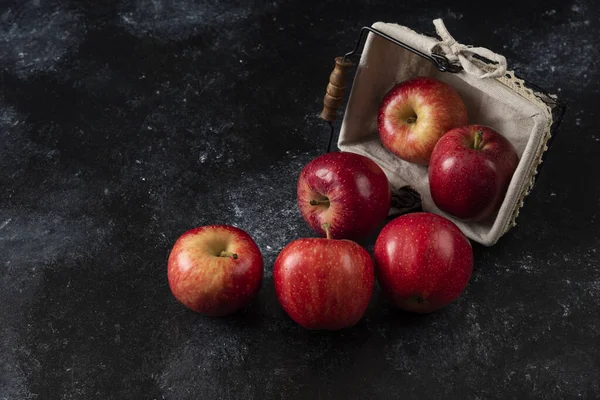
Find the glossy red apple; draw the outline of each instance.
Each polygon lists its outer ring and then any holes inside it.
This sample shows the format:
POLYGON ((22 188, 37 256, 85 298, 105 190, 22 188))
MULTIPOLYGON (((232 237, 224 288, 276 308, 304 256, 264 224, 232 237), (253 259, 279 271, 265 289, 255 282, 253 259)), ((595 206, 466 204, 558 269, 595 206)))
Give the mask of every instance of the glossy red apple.
POLYGON ((468 124, 468 119, 466 107, 456 90, 449 85, 436 79, 428 77, 416 77, 397 84, 386 94, 380 105, 378 116, 378 129, 383 146, 398 157, 409 162, 424 165, 428 165, 431 153, 439 138, 451 129, 468 124))
POLYGON ((471 125, 463 127, 455 128, 442 137, 433 151, 429 168, 429 182, 432 198, 439 209, 459 219, 471 221, 480 221, 490 217, 496 213, 501 205, 512 177, 519 161, 515 148, 506 138, 491 128, 480 125, 471 125))
POLYGON ((261 288, 263 274, 263 259, 259 249, 251 237, 241 229, 225 225, 210 225, 189 230, 178 238, 171 251, 168 261, 168 281, 171 290, 176 299, 192 310, 210 316, 221 316, 230 314, 248 305, 261 288))
POLYGON ((318 330, 337 330, 355 325, 362 318, 370 299, 374 284, 374 269, 372 261, 366 250, 356 243, 348 240, 338 240, 327 238, 308 238, 296 240, 287 245, 278 256, 274 265, 273 278, 277 297, 287 314, 296 322, 307 329, 318 330))
POLYGON ((420 313, 429 313, 447 305, 457 298, 464 290, 470 278, 473 267, 473 257, 471 244, 456 225, 449 220, 436 214, 419 212, 403 215, 389 222, 380 233, 375 243, 374 252, 378 280, 383 291, 395 306, 408 311, 420 313))
POLYGON ((323 155, 313 160, 305 166, 300 175, 297 186, 297 198, 300 211, 305 221, 318 233, 325 236, 322 225, 329 222, 332 238, 360 240, 369 236, 382 226, 389 212, 391 200, 390 185, 384 172, 376 163, 367 157, 358 154, 346 152, 336 152, 323 155))

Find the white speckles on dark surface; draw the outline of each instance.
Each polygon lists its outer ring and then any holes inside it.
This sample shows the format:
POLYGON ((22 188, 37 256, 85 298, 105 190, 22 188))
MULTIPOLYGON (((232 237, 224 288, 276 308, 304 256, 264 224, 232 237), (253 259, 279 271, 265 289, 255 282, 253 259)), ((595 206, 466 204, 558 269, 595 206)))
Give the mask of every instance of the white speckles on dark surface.
POLYGON ((160 388, 167 397, 174 399, 186 398, 200 393, 207 398, 217 398, 225 395, 226 398, 250 398, 254 388, 250 385, 240 385, 240 381, 234 372, 251 361, 248 343, 248 337, 240 336, 234 332, 217 327, 209 330, 196 330, 195 335, 175 349, 166 364, 158 379, 160 388), (192 375, 197 385, 191 386, 187 381, 190 377, 181 375, 181 368, 186 368, 192 375), (206 379, 215 369, 223 372, 217 377, 213 375, 211 379, 206 379), (210 342, 210 346, 205 345, 210 342))
POLYGON ((290 197, 290 193, 295 193, 296 179, 305 163, 311 159, 310 155, 304 155, 298 158, 286 157, 271 168, 276 171, 279 177, 276 181, 271 173, 242 174, 239 179, 242 184, 226 188, 226 199, 230 223, 245 230, 253 237, 263 254, 265 265, 265 278, 269 279, 272 274, 272 266, 276 257, 283 247, 291 240, 302 237, 313 236, 313 232, 304 224, 299 212, 295 195, 290 197))
POLYGON ((3 101, 0 105, 0 127, 4 136, 2 141, 6 140, 6 136, 11 134, 10 131, 11 128, 19 124, 21 121, 14 108, 10 106, 7 106, 3 101))
POLYGON ((45 1, 42 8, 40 1, 28 0, 4 7, 0 16, 0 67, 5 70, 24 78, 39 72, 55 71, 56 67, 69 52, 75 49, 86 33, 85 27, 82 23, 80 15, 76 12, 64 7, 57 1, 45 1))
MULTIPOLYGON (((35 398, 40 394, 35 390, 31 390, 29 382, 36 376, 43 376, 47 364, 42 353, 52 347, 52 342, 41 344, 42 354, 34 344, 24 339, 23 327, 27 332, 38 331, 37 320, 28 320, 32 305, 40 295, 44 299, 45 281, 48 275, 59 274, 70 260, 93 255, 102 246, 108 245, 107 237, 111 232, 113 222, 99 223, 89 208, 93 194, 78 172, 71 171, 57 180, 61 155, 59 150, 39 141, 32 132, 32 124, 27 117, 0 101, 0 135, 2 139, 0 157, 4 162, 0 179, 4 195, 0 204, 0 247, 5 251, 0 271, 0 302, 4 305, 0 310, 0 318, 3 322, 2 341, 0 345, 0 398, 35 398), (45 191, 43 196, 24 196, 23 192, 41 189, 45 191)), ((60 288, 68 289, 72 281, 68 278, 60 282, 60 288)), ((63 313, 59 307, 48 312, 55 316, 63 313)), ((41 129, 38 133, 42 136, 47 132, 41 129)), ((45 298, 49 305, 53 300, 45 298)), ((50 330, 56 333, 50 322, 50 330)), ((60 291, 56 286, 52 292, 60 291)))
POLYGON ((17 334, 14 329, 8 326, 4 326, 0 331, 3 340, 0 344, 0 352, 3 354, 0 357, 0 398, 5 399, 10 399, 14 398, 23 399, 34 399, 36 396, 28 389, 27 379, 28 375, 40 370, 41 365, 30 356, 26 361, 20 360, 19 353, 19 349, 13 346, 18 341, 17 334))
POLYGON ((590 1, 522 1, 518 13, 509 6, 492 13, 468 0, 454 2, 451 9, 426 0, 417 7, 397 2, 371 2, 344 7, 328 2, 223 2, 142 0, 118 3, 33 0, 8 2, 0 14, 0 248, 7 254, 0 263, 0 398, 223 398, 465 398, 475 394, 481 398, 599 398, 597 359, 600 241, 598 230, 600 135, 595 131, 598 99, 598 3, 590 1), (315 235, 300 217, 295 198, 296 178, 302 167, 326 148, 329 130, 317 117, 334 57, 352 49, 360 27, 381 20, 401 23, 432 35, 434 17, 443 17, 457 41, 504 51, 516 73, 569 99, 569 109, 515 228, 493 248, 474 247, 476 269, 465 293, 448 308, 422 318, 392 309, 377 287, 364 319, 352 329, 336 333, 306 332, 289 319, 277 303, 270 272, 281 247, 298 238, 315 235), (248 309, 228 318, 208 319, 188 311, 173 299, 166 280, 166 259, 175 239, 188 228, 209 223, 230 223, 247 231, 257 241, 266 262, 263 288, 248 309))
POLYGON ((453 12, 452 10, 448 10, 447 12, 447 16, 450 18, 456 19, 458 20, 462 19, 464 15, 460 12, 453 12))
POLYGON ((118 15, 119 23, 134 35, 143 37, 149 36, 161 39, 180 40, 197 35, 205 29, 219 28, 245 19, 252 11, 252 5, 242 1, 237 4, 225 4, 217 2, 204 1, 192 2, 185 0, 166 1, 160 0, 136 0, 132 1, 123 1, 118 15))
MULTIPOLYGON (((529 26, 523 29, 501 28, 495 31, 506 43, 505 48, 510 52, 508 62, 509 69, 514 69, 518 76, 534 82, 541 82, 547 87, 554 87, 556 91, 560 90, 559 80, 569 92, 575 92, 591 86, 597 88, 600 53, 595 32, 589 29, 589 13, 585 4, 577 2, 571 6, 570 12, 560 14, 567 17, 550 28, 542 29, 535 29, 529 26)), ((543 17, 554 18, 558 12, 554 9, 543 12, 543 17)))

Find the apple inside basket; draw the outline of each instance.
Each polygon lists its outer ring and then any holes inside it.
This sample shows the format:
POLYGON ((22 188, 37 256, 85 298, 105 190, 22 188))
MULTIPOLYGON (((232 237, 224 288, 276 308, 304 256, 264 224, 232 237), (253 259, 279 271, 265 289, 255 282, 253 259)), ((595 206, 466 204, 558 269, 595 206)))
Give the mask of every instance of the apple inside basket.
MULTIPOLYGON (((523 195, 528 189, 538 163, 540 152, 545 145, 545 136, 553 120, 547 108, 524 97, 496 78, 480 78, 464 71, 457 73, 441 72, 428 60, 371 33, 368 37, 357 69, 337 144, 340 150, 362 154, 376 161, 386 174, 394 189, 409 185, 420 193, 424 210, 445 216, 457 224, 467 237, 484 245, 491 246, 507 231, 514 222, 515 214, 521 205, 523 195), (460 221, 439 210, 432 200, 429 188, 427 167, 410 163, 400 159, 384 148, 379 137, 377 125, 377 116, 380 103, 385 94, 397 83, 416 76, 430 76, 449 84, 457 90, 466 105, 470 124, 480 124, 490 126, 504 136, 514 145, 519 157, 519 163, 499 211, 494 217, 486 221, 473 223, 460 221)), ((399 25, 377 22, 372 27, 428 54, 438 41, 399 25)))

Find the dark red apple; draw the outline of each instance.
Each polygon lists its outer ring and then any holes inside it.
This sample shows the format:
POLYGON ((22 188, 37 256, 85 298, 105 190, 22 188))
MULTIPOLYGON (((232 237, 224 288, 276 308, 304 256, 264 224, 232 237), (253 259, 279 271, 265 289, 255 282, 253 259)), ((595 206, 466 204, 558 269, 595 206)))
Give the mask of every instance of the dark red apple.
POLYGON ((210 316, 221 316, 230 314, 248 305, 261 288, 263 274, 263 259, 259 249, 251 237, 241 229, 225 225, 209 225, 187 231, 178 238, 171 251, 168 261, 168 279, 170 288, 176 299, 192 310, 210 316))
POLYGON ((370 299, 374 284, 374 268, 370 257, 366 250, 356 243, 348 240, 337 240, 328 238, 299 239, 287 245, 278 256, 274 265, 273 278, 277 297, 287 314, 296 322, 307 329, 318 330, 337 330, 355 325, 362 318, 370 299))
POLYGON ((395 306, 408 311, 420 313, 429 313, 447 305, 457 298, 464 290, 470 278, 473 267, 473 257, 471 244, 456 225, 444 217, 430 213, 419 212, 404 215, 394 219, 385 226, 377 238, 374 249, 377 277, 383 291, 395 306))
POLYGON ((363 239, 374 233, 383 223, 389 212, 391 200, 390 185, 384 172, 376 163, 367 157, 358 154, 346 152, 336 152, 323 155, 313 160, 305 166, 300 175, 297 186, 297 195, 300 212, 307 223, 318 233, 325 236, 322 226, 326 222, 330 224, 331 237, 337 239, 349 239, 358 240, 363 239))
POLYGON ((440 139, 433 151, 429 168, 429 182, 432 198, 439 209, 459 219, 471 221, 482 221, 495 214, 501 205, 512 177, 519 161, 515 148, 505 137, 489 127, 480 125, 471 125, 453 129, 440 139))
POLYGON ((467 110, 460 96, 454 88, 447 84, 436 79, 428 77, 417 77, 402 82, 394 86, 385 96, 380 105, 378 116, 378 129, 383 146, 398 157, 409 162, 424 165, 428 165, 431 153, 439 138, 451 129, 468 124, 467 110))

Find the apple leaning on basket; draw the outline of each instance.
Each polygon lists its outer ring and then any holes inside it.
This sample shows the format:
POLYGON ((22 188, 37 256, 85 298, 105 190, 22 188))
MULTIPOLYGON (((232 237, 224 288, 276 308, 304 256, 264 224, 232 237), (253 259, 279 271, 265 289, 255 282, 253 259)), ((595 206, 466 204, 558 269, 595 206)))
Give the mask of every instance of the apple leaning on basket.
MULTIPOLYGON (((364 156, 347 152, 325 154, 310 162, 302 171, 298 183, 298 203, 303 218, 318 233, 325 237, 318 223, 327 228, 326 239, 301 239, 291 243, 282 250, 275 263, 274 276, 277 297, 290 317, 304 327, 315 329, 338 329, 355 325, 364 312, 370 296, 368 263, 365 258, 366 251, 350 251, 361 246, 347 239, 361 240, 376 232, 384 223, 390 207, 390 187, 384 172, 375 162, 364 156), (335 227, 337 240, 330 238, 335 227)), ((448 305, 465 289, 473 269, 473 257, 470 242, 453 222, 443 217, 429 213, 413 213, 395 219, 387 224, 378 235, 374 252, 376 277, 393 306, 412 312, 428 313, 448 305)))

